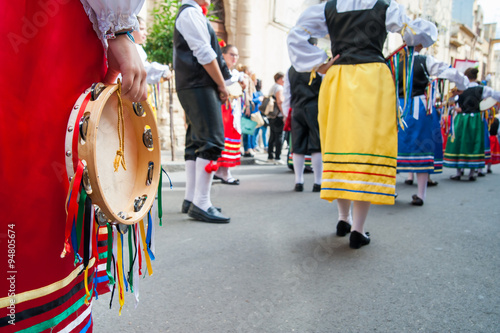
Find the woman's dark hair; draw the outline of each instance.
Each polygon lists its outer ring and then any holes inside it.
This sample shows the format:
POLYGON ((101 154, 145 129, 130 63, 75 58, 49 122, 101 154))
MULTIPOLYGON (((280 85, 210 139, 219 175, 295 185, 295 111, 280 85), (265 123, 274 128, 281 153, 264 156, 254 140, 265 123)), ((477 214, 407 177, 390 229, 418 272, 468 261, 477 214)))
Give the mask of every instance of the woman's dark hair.
POLYGON ((257 78, 256 83, 255 87, 257 91, 261 91, 262 87, 262 81, 261 79, 258 79, 257 78))
POLYGON ((231 48, 235 48, 235 46, 231 44, 227 44, 226 46, 221 49, 223 50, 221 50, 223 54, 227 54, 231 48))
POLYGON ((468 77, 470 81, 476 81, 477 79, 478 72, 479 72, 477 68, 474 68, 470 67, 465 70, 464 75, 468 77))
POLYGON ((284 77, 284 74, 281 72, 279 72, 275 74, 274 77, 274 81, 276 82, 280 79, 284 77))

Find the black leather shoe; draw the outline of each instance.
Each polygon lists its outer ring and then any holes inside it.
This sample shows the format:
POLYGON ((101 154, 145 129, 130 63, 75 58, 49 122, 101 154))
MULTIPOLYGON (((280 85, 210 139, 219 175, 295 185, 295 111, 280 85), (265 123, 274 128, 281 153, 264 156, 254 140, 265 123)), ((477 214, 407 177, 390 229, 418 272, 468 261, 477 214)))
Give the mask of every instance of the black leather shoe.
POLYGON ((451 176, 450 179, 453 180, 458 181, 462 178, 461 177, 460 175, 454 175, 456 176, 451 176))
POLYGON ((474 176, 469 176, 469 181, 476 181, 476 177, 474 176))
POLYGON ((422 199, 416 195, 413 195, 412 198, 411 204, 417 206, 423 206, 424 203, 422 199))
POLYGON ((188 212, 188 216, 194 219, 205 222, 212 223, 230 223, 230 218, 223 215, 213 206, 209 207, 207 211, 204 211, 192 203, 188 212))
POLYGON ((428 188, 429 187, 436 186, 438 185, 438 182, 433 180, 429 179, 427 183, 428 188))
POLYGON ((188 211, 192 202, 185 199, 182 204, 181 212, 184 214, 188 213, 188 211))
MULTIPOLYGON (((182 204, 181 213, 185 214, 188 213, 190 206, 192 203, 192 202, 185 199, 184 200, 182 204)), ((220 212, 223 210, 219 207, 214 207, 220 212)))
POLYGON ((413 180, 412 179, 408 179, 403 182, 408 185, 413 185, 413 180))
POLYGON ((336 232, 337 236, 342 237, 346 236, 347 234, 351 232, 351 226, 348 222, 341 220, 339 220, 336 228, 337 230, 336 232))
POLYGON ((312 192, 320 192, 321 190, 321 184, 314 184, 313 187, 312 192))
POLYGON ((298 183, 296 184, 295 185, 294 191, 299 192, 303 192, 303 184, 298 183))
POLYGON ((350 237, 350 245, 349 243, 350 248, 354 249, 358 249, 361 247, 370 243, 370 238, 366 234, 364 235, 356 231, 352 231, 350 237))
POLYGON ((480 177, 485 177, 485 174, 481 172, 478 172, 477 176, 480 177))
POLYGON ((491 169, 487 169, 487 173, 492 173, 492 170, 491 169))

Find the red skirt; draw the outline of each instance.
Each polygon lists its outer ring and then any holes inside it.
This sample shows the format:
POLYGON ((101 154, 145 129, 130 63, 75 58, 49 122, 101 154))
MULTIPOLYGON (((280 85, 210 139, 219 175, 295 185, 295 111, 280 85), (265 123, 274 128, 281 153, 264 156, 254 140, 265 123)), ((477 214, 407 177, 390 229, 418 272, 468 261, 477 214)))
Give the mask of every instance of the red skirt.
POLYGON ((231 104, 228 102, 222 105, 222 114, 224 129, 225 144, 221 156, 218 160, 218 165, 225 167, 232 167, 240 165, 241 153, 241 134, 234 128, 233 124, 234 118, 232 112, 231 104))
MULTIPOLYGON (((80 1, 53 2, 20 0, 3 2, 0 32, 3 37, 0 47, 0 61, 4 64, 0 81, 3 101, 0 111, 0 201, 2 205, 1 234, 8 234, 8 238, 0 237, 0 253, 3 270, 0 286, 0 331, 5 332, 17 331, 31 327, 38 332, 55 331, 71 327, 73 331, 92 331, 91 307, 84 304, 84 274, 79 274, 82 268, 74 265, 73 254, 60 258, 63 249, 66 216, 65 203, 68 185, 65 167, 65 133, 68 119, 74 103, 83 91, 93 83, 103 80, 106 69, 103 48, 80 1)), ((94 263, 89 272, 88 278, 91 283, 98 263, 94 263)))
POLYGON ((497 135, 491 135, 490 138, 491 159, 490 162, 492 164, 500 164, 500 146, 499 141, 497 135))

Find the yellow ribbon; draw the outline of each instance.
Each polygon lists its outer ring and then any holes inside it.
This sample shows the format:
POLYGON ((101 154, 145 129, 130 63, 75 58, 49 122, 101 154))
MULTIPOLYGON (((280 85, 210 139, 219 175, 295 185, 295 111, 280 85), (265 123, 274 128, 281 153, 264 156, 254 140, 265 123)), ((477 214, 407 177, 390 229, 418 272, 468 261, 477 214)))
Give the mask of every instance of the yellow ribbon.
POLYGON ((126 167, 124 153, 124 126, 123 105, 121 95, 121 82, 118 78, 118 87, 117 91, 118 103, 118 122, 117 129, 119 141, 119 148, 116 153, 114 164, 114 171, 117 172, 121 163, 124 170, 126 170, 126 167))
POLYGON ((312 71, 311 72, 310 76, 310 80, 308 84, 309 85, 311 85, 313 80, 315 79, 317 75, 316 76, 316 71, 314 70, 312 71))
POLYGON ((405 22, 401 31, 401 34, 403 37, 407 28, 411 31, 413 35, 416 35, 416 32, 406 23, 405 22))
POLYGON ((117 261, 116 268, 118 280, 119 303, 120 305, 119 314, 121 317, 121 313, 124 303, 124 283, 123 278, 124 278, 123 274, 122 257, 122 246, 121 235, 117 233, 117 261))
POLYGON ((151 261, 147 250, 146 237, 144 225, 144 220, 141 220, 139 223, 140 230, 141 234, 142 242, 143 246, 142 247, 144 252, 144 256, 145 256, 147 268, 150 277, 153 273, 152 267, 151 265, 151 261))
MULTIPOLYGON (((91 297, 90 292, 88 286, 88 267, 87 267, 84 272, 84 282, 86 293, 85 298, 84 300, 86 305, 89 305, 89 301, 91 297)), ((94 273, 97 274, 97 271, 94 273)))

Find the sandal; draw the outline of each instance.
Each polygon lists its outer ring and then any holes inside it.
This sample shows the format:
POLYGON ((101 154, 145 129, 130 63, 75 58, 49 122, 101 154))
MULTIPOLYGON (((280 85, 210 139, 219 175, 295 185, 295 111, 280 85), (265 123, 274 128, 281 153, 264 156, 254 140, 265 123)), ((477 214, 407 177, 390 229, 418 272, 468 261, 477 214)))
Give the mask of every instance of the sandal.
POLYGON ((238 179, 236 179, 232 177, 227 180, 221 179, 221 180, 223 184, 232 185, 238 185, 240 184, 240 180, 238 179))

